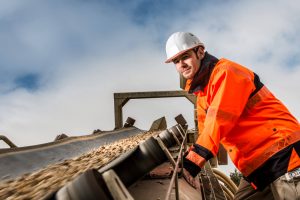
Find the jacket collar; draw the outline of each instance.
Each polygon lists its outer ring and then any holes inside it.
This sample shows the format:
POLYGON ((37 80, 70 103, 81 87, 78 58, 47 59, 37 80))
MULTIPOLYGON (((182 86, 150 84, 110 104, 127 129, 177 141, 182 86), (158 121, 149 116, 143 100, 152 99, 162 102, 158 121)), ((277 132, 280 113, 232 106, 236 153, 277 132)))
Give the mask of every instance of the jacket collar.
POLYGON ((203 93, 204 89, 208 83, 210 76, 215 66, 219 60, 215 57, 206 52, 205 53, 204 57, 202 60, 198 71, 193 78, 194 79, 187 80, 186 86, 185 90, 186 90, 190 93, 196 93, 202 91, 203 93))

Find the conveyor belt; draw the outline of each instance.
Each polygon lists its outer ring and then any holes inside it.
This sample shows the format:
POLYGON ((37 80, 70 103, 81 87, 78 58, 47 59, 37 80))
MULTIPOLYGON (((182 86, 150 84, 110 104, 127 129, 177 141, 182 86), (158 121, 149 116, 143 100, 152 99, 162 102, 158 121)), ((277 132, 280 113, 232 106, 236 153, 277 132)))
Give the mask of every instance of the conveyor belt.
POLYGON ((0 178, 3 182, 4 179, 11 179, 19 176, 23 174, 32 172, 51 164, 63 161, 63 160, 72 158, 82 154, 98 147, 102 145, 114 142, 114 141, 136 135, 144 131, 131 126, 130 128, 126 128, 115 131, 103 132, 103 133, 86 136, 74 137, 64 139, 60 141, 53 142, 39 145, 24 147, 17 148, 4 150, 0 150, 0 178))
MULTIPOLYGON (((100 169, 98 172, 94 171, 88 171, 78 177, 73 181, 63 187, 58 191, 49 196, 48 200, 82 200, 87 198, 92 200, 101 199, 109 200, 114 199, 124 199, 129 200, 130 193, 126 194, 126 187, 128 187, 137 181, 156 167, 166 161, 170 154, 171 153, 166 154, 165 149, 167 145, 173 146, 177 144, 181 144, 181 148, 180 153, 182 153, 184 144, 179 142, 183 140, 183 130, 179 126, 175 126, 161 133, 154 137, 150 137, 141 143, 136 147, 132 149, 100 169), (161 141, 166 141, 173 137, 174 137, 173 143, 168 142, 165 144, 161 141)), ((176 173, 178 170, 179 163, 181 159, 179 159, 175 169, 176 173)), ((173 186, 171 184, 169 188, 173 186)))
MULTIPOLYGON (((45 170, 38 171, 28 175, 24 175, 14 180, 7 181, 0 184, 0 199, 36 199, 59 200, 103 199, 108 200, 115 199, 124 199, 129 200, 136 199, 153 199, 154 195, 158 198, 165 196, 166 188, 169 188, 165 199, 181 199, 185 200, 200 199, 206 199, 207 196, 191 187, 182 177, 177 181, 178 174, 173 172, 179 172, 178 168, 181 156, 175 155, 178 159, 176 163, 175 169, 167 162, 168 165, 161 169, 150 171, 168 159, 173 162, 174 157, 163 150, 167 147, 174 147, 176 144, 181 146, 179 154, 182 155, 184 143, 182 128, 179 126, 174 126, 167 130, 160 132, 145 132, 135 128, 129 128, 116 131, 107 132, 100 135, 93 135, 81 137, 68 138, 61 141, 40 145, 15 149, 15 151, 0 153, 0 162, 1 166, 5 166, 4 159, 6 159, 11 163, 11 168, 7 167, 4 168, 15 176, 16 171, 13 165, 33 162, 40 163, 42 158, 42 163, 48 162, 53 163, 53 159, 44 159, 50 155, 56 158, 58 157, 55 153, 59 154, 60 159, 58 161, 71 158, 86 153, 86 155, 62 162, 57 166, 58 164, 51 165, 45 170), (171 179, 164 177, 158 180, 160 174, 165 175, 165 170, 169 170, 168 174, 174 173, 171 179), (141 179, 146 173, 150 173, 145 179, 141 179), (88 151, 100 146, 98 150, 92 151, 88 151), (137 139, 135 145, 131 143, 137 139), (174 183, 176 187, 174 191, 174 183), (148 194, 148 198, 144 196, 148 194)), ((209 199, 226 199, 221 188, 220 188, 217 180, 211 180, 214 176, 209 167, 205 169, 208 182, 202 181, 202 189, 210 191, 209 199)), ((18 172, 22 170, 22 167, 17 166, 18 172)))

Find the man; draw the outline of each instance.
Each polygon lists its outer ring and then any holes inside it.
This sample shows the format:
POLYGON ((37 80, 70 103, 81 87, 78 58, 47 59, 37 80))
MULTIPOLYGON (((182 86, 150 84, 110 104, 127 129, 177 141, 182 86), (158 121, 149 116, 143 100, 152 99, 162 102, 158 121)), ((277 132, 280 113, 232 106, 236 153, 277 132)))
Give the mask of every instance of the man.
MULTIPOLYGON (((199 136, 196 142, 186 154, 183 165, 185 178, 195 187, 195 177, 207 160, 217 155, 220 142, 224 146, 235 165, 243 175, 255 192, 270 187, 275 199, 295 199, 300 198, 300 186, 299 182, 300 166, 300 124, 290 113, 287 109, 267 88, 260 80, 257 74, 239 64, 223 58, 219 59, 205 52, 205 46, 197 37, 190 33, 178 32, 171 35, 166 43, 167 63, 173 62, 178 72, 187 80, 185 90, 197 96, 197 112, 199 136)), ((238 191, 238 196, 244 196, 238 191)))

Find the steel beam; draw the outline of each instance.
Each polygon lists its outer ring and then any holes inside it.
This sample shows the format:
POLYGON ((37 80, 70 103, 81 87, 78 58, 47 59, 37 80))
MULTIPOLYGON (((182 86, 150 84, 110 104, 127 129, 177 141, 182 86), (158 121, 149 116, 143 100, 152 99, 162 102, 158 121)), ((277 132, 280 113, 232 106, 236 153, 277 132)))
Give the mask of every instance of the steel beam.
POLYGON ((194 106, 195 109, 196 107, 196 97, 192 94, 186 93, 188 92, 181 90, 177 90, 179 91, 159 91, 143 92, 139 92, 119 93, 114 93, 114 97, 115 123, 115 129, 117 129, 122 128, 123 124, 123 114, 122 109, 125 104, 131 99, 135 99, 154 98, 159 98, 180 97, 186 97, 194 106))

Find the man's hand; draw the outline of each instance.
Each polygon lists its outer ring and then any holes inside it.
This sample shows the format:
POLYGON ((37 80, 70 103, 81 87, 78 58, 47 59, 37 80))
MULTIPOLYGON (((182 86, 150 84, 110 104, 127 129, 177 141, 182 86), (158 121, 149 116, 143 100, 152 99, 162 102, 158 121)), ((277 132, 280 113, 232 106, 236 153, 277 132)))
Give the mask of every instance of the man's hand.
POLYGON ((183 156, 183 175, 186 181, 193 187, 198 190, 200 190, 200 184, 199 177, 197 176, 198 174, 201 170, 200 166, 199 166, 195 163, 202 163, 202 161, 205 162, 205 159, 203 158, 194 151, 195 148, 194 145, 188 149, 183 156), (190 161, 192 160, 196 161, 197 162, 190 161), (190 157, 190 159, 187 158, 190 157), (199 160, 200 158, 200 162, 199 160))
POLYGON ((200 186, 199 177, 197 176, 194 178, 187 170, 183 168, 183 176, 188 183, 193 187, 198 190, 200 190, 200 186))

